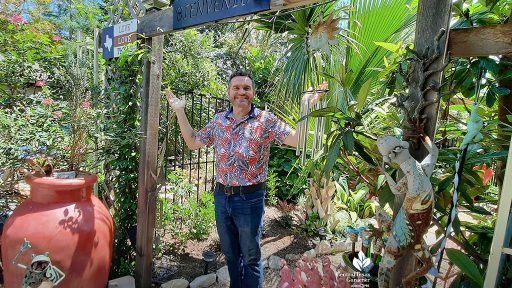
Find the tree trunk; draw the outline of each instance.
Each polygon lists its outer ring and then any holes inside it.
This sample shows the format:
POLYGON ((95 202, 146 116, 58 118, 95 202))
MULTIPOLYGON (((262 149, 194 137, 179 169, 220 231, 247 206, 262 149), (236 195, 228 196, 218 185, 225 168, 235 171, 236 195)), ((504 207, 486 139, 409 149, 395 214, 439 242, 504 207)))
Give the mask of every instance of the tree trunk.
MULTIPOLYGON (((439 34, 441 29, 445 29, 445 33, 438 41, 440 56, 426 69, 427 71, 442 69, 445 56, 451 12, 451 1, 447 0, 419 0, 414 45, 414 50, 422 56, 428 48, 428 57, 432 56, 436 52, 435 39, 439 34)), ((415 107, 431 100, 437 100, 439 92, 435 89, 422 93, 432 82, 441 83, 442 72, 433 73, 422 82, 422 78, 426 72, 422 63, 415 61, 412 66, 409 83, 409 97, 408 101, 415 107)), ((398 287, 403 279, 409 274, 416 270, 416 264, 417 260, 410 252, 400 258, 391 277, 390 287, 398 287)), ((423 114, 425 118, 424 127, 424 133, 433 141, 435 135, 439 104, 435 103, 420 110, 419 117, 423 114)), ((419 163, 428 153, 419 140, 419 145, 410 145, 411 149, 410 153, 419 163)), ((404 196, 395 197, 394 214, 396 215, 403 203, 404 196)), ((404 131, 408 129, 404 126, 404 131)))

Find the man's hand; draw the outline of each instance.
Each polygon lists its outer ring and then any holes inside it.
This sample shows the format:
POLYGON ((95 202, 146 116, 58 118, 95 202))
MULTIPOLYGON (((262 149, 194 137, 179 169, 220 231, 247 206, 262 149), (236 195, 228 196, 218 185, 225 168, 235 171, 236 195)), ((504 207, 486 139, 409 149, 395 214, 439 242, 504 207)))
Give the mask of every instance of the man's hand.
POLYGON ((169 104, 173 109, 175 111, 179 109, 184 109, 186 105, 186 101, 184 98, 182 99, 177 98, 172 92, 171 90, 166 90, 165 93, 169 104))

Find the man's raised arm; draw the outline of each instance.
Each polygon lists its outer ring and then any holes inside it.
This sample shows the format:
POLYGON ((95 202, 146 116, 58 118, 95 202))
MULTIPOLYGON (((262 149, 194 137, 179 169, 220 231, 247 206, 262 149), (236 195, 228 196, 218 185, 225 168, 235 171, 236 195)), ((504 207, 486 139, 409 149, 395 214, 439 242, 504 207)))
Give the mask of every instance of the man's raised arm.
POLYGON ((194 131, 189 122, 185 113, 186 100, 177 98, 170 90, 166 90, 165 93, 169 104, 175 112, 177 117, 178 122, 182 136, 189 149, 193 150, 205 146, 196 136, 194 131))

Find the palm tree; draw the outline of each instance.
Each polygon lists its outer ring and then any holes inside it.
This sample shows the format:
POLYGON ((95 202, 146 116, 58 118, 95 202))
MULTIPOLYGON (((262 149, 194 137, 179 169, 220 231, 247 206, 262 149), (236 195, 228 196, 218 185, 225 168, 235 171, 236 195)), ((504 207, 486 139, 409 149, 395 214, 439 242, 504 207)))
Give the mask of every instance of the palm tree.
MULTIPOLYGON (((349 5, 343 0, 321 5, 286 14, 276 15, 269 20, 265 19, 259 21, 261 29, 266 29, 275 33, 287 33, 289 37, 289 45, 286 61, 279 78, 284 81, 276 81, 278 85, 275 91, 277 113, 284 116, 298 115, 298 101, 303 90, 316 85, 323 77, 330 81, 329 107, 310 113, 316 117, 331 117, 332 126, 326 129, 327 155, 325 168, 326 172, 330 171, 342 149, 350 155, 354 148, 362 158, 371 163, 371 155, 365 152, 367 142, 360 130, 364 123, 364 114, 369 111, 367 103, 372 103, 380 96, 370 92, 380 85, 379 77, 385 60, 392 52, 385 48, 384 43, 397 43, 411 38, 414 26, 416 1, 404 0, 352 0, 349 5), (337 37, 337 43, 331 45, 328 53, 313 53, 310 42, 315 25, 328 20, 332 13, 342 20, 339 26, 340 32, 337 37), (372 101, 368 101, 369 95, 372 101)), ((295 121, 299 118, 295 116, 295 121)))
MULTIPOLYGON (((343 57, 341 45, 333 45, 329 53, 322 53, 321 58, 311 47, 311 27, 320 22, 325 20, 331 15, 336 15, 342 19, 348 20, 349 5, 342 5, 340 0, 321 5, 316 5, 303 9, 297 11, 275 14, 271 17, 263 17, 255 22, 258 23, 257 29, 270 31, 275 34, 285 34, 288 40, 288 48, 285 54, 284 65, 283 69, 278 69, 277 82, 278 84, 274 92, 275 98, 285 102, 289 100, 295 103, 299 101, 303 91, 311 86, 316 86, 321 78, 321 73, 318 73, 319 68, 327 72, 331 72, 333 68, 340 66, 334 64, 339 61, 343 57)), ((340 44, 352 45, 352 40, 347 36, 347 32, 337 35, 340 44)))

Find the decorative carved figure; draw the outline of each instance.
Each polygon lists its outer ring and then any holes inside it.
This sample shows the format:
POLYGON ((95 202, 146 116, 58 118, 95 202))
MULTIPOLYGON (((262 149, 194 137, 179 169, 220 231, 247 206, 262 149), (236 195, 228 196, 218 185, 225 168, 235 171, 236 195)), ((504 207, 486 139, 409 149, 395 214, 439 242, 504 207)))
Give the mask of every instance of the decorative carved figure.
POLYGON ((379 268, 379 288, 389 287, 390 276, 399 258, 407 251, 411 251, 423 264, 420 269, 405 276, 402 281, 402 287, 412 287, 415 279, 426 274, 433 264, 431 255, 423 237, 431 223, 434 204, 434 194, 430 179, 437 160, 438 151, 436 146, 432 144, 428 137, 421 140, 430 154, 419 164, 409 153, 409 143, 390 136, 381 136, 377 142, 378 148, 383 157, 385 162, 398 164, 405 176, 397 182, 387 173, 383 171, 393 194, 405 194, 405 199, 392 225, 390 235, 386 243, 383 256, 379 268))

